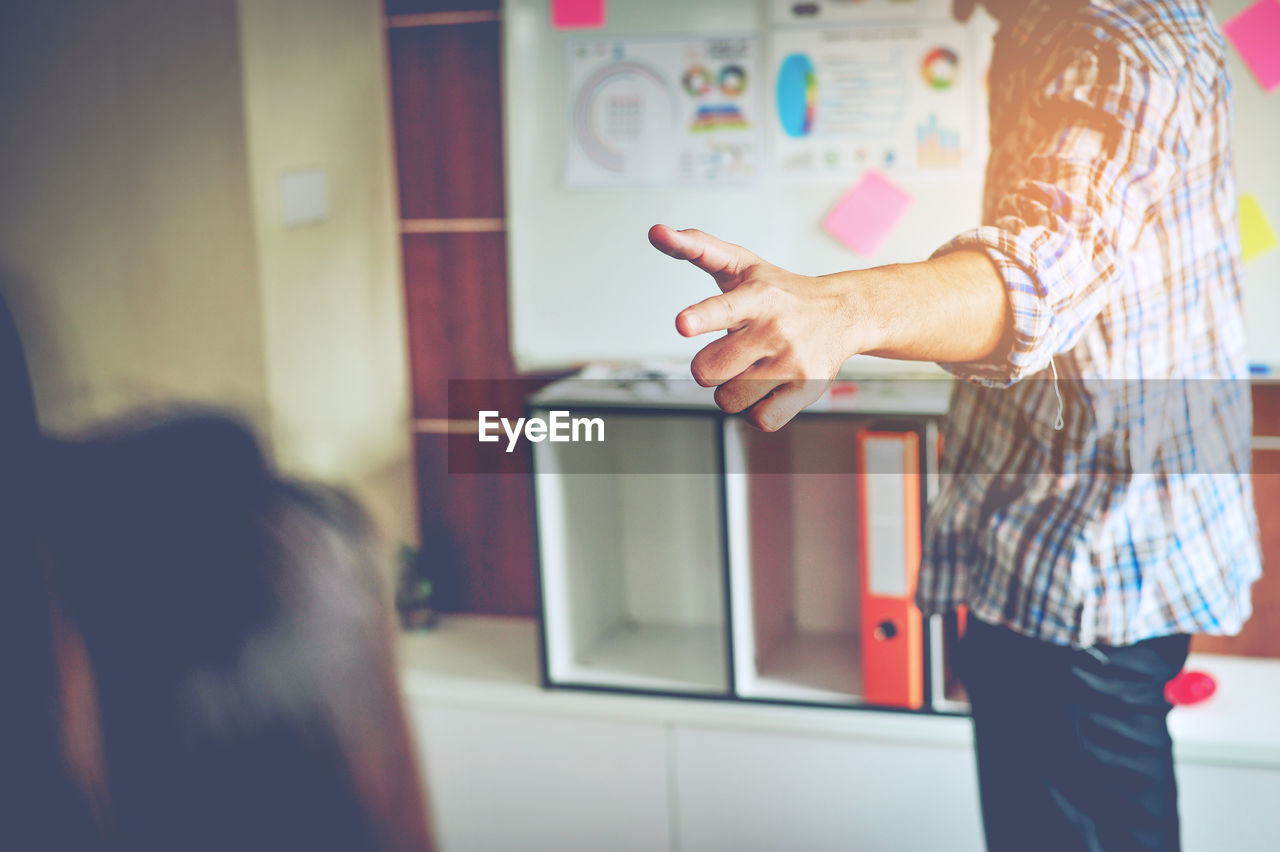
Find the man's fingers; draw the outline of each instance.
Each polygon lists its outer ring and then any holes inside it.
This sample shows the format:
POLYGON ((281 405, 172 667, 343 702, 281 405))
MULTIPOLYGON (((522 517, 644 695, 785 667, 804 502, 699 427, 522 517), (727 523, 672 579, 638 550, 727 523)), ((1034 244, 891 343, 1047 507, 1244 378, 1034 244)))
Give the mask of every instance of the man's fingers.
POLYGON ((754 365, 733 379, 719 386, 714 395, 715 402, 725 413, 734 414, 742 412, 761 401, 777 388, 787 384, 787 380, 783 378, 772 378, 766 361, 754 365))
POLYGON ((659 224, 652 227, 648 233, 651 244, 660 251, 676 259, 688 261, 713 276, 722 289, 731 289, 747 268, 761 261, 756 255, 743 247, 726 242, 696 229, 676 230, 668 226, 659 224))
POLYGON ((677 315, 676 324, 678 332, 687 337, 714 331, 736 331, 758 316, 761 308, 761 293, 745 287, 710 297, 683 310, 677 315))
POLYGON ((773 432, 783 427, 801 411, 818 399, 829 383, 811 380, 790 380, 777 374, 776 367, 766 360, 754 365, 733 380, 719 386, 715 393, 715 402, 725 413, 741 414, 750 425, 767 432, 773 432))
POLYGON ((766 432, 773 432, 783 427, 801 411, 820 397, 827 383, 811 381, 798 381, 784 384, 774 389, 769 396, 754 404, 744 416, 748 423, 766 432))
POLYGON ((739 334, 726 335, 707 345, 694 356, 691 365, 691 373, 699 385, 706 387, 721 385, 743 373, 768 354, 764 349, 754 344, 750 331, 739 334))

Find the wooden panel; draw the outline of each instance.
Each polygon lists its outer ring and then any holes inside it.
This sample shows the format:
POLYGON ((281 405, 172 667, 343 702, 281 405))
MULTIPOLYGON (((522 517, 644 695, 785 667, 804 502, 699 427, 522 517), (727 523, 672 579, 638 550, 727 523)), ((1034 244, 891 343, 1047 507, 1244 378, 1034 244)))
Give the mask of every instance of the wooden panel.
POLYGON ((1254 384, 1252 396, 1253 400, 1254 426, 1254 435, 1280 436, 1280 384, 1254 384))
MULTIPOLYGON (((449 410, 449 380, 466 378, 495 380, 468 390, 505 414, 518 413, 524 394, 546 380, 517 381, 510 354, 508 330, 505 235, 500 229, 504 212, 501 135, 500 26, 497 22, 391 28, 387 37, 402 221, 411 220, 402 239, 408 330, 415 417, 428 424, 476 414, 449 410), (481 233, 465 233, 475 225, 481 219, 481 233)), ((447 610, 526 615, 536 612, 535 554, 528 449, 500 459, 507 474, 449 473, 449 457, 476 470, 474 436, 418 435, 416 443, 424 551, 438 562, 438 604, 447 610)), ((499 0, 386 0, 388 16, 499 9, 499 0)))
MULTIPOLYGON (((1252 595, 1254 614, 1239 635, 1230 637, 1195 636, 1192 645, 1192 652, 1226 654, 1256 657, 1280 658, 1280 473, 1254 474, 1255 504, 1259 520, 1263 562, 1263 577, 1253 586, 1252 595)), ((1256 466, 1266 465, 1274 469, 1280 462, 1280 452, 1254 453, 1256 466)))
POLYGON ((415 416, 419 418, 442 418, 447 416, 447 383, 450 378, 506 379, 515 377, 508 339, 505 235, 501 233, 473 234, 418 234, 402 236, 408 329, 415 416))
MULTIPOLYGON (((1280 452, 1265 451, 1253 453, 1255 504, 1259 522, 1263 562, 1263 576, 1252 589, 1253 616, 1237 637, 1196 636, 1191 646, 1194 652, 1227 654, 1256 657, 1280 658, 1280 452)), ((1258 384, 1253 389, 1254 435, 1280 436, 1280 385, 1258 384)))
MULTIPOLYGON (((524 474, 466 474, 449 472, 450 440, 457 454, 460 441, 475 441, 472 436, 418 435, 415 440, 424 553, 436 560, 436 603, 442 610, 496 614, 533 615, 537 612, 531 478, 524 474)), ((529 463, 527 445, 523 441, 513 463, 527 471, 529 463)))
MULTIPOLYGON (((517 376, 511 361, 508 339, 504 233, 404 235, 403 240, 407 312, 415 418, 474 420, 480 407, 498 409, 506 416, 520 416, 524 398, 557 375, 517 376), (453 406, 449 400, 450 379, 484 379, 455 388, 453 406)), ((481 458, 474 434, 420 435, 417 444, 422 537, 425 549, 441 561, 440 606, 453 611, 530 615, 536 612, 535 555, 529 457, 526 444, 509 456, 497 452, 500 468, 493 465, 494 451, 481 458), (480 474, 448 472, 451 452, 455 470, 507 470, 515 473, 480 474)))
POLYGON ((402 218, 502 217, 504 213, 502 156, 499 27, 498 22, 394 29, 388 31, 395 138, 402 218))
POLYGON ((387 15, 392 15, 479 10, 498 10, 500 6, 500 0, 386 0, 385 5, 387 15))

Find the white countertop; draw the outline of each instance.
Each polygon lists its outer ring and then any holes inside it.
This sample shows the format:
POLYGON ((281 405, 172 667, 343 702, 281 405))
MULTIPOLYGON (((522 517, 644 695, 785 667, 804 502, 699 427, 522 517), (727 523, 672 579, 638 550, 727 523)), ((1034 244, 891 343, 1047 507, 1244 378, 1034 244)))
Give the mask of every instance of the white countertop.
MULTIPOLYGON (((660 378, 604 379, 587 372, 555 382, 541 389, 530 398, 532 405, 542 408, 558 405, 628 409, 660 409, 719 412, 713 398, 715 389, 700 387, 689 375, 686 368, 679 377, 660 378)), ((890 414, 940 416, 947 412, 954 380, 938 369, 938 376, 893 378, 889 376, 859 378, 839 377, 824 393, 822 397, 806 407, 806 414, 890 414)))
MULTIPOLYGON (((782 705, 732 700, 656 697, 572 689, 544 689, 540 683, 537 628, 534 619, 479 616, 446 617, 433 631, 403 634, 400 647, 405 692, 410 700, 446 705, 718 728, 884 740, 956 748, 970 748, 971 728, 963 717, 782 705)), ((1193 655, 1187 667, 1211 673, 1219 683, 1216 694, 1202 705, 1176 708, 1169 718, 1179 761, 1280 769, 1280 660, 1261 660, 1213 655, 1193 655)))

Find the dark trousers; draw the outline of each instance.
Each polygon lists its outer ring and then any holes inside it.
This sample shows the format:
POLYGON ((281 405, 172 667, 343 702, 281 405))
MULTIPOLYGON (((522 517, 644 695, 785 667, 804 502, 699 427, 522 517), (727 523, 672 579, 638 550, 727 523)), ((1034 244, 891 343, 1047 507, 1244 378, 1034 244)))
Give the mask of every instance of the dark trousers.
POLYGON ((984 826, 989 852, 1037 850, 1178 850, 1179 840, 1175 777, 1166 717, 1170 707, 1163 697, 1163 685, 1181 669, 1188 654, 1189 636, 1168 636, 1122 647, 1099 646, 1086 650, 1055 646, 970 618, 957 655, 958 668, 972 705, 984 826))

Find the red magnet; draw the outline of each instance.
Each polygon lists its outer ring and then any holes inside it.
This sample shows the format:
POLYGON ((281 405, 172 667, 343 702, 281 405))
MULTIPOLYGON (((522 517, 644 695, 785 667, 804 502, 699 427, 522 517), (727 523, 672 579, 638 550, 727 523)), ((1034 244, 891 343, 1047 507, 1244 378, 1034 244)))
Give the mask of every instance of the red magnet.
POLYGON ((830 393, 833 398, 854 396, 858 389, 857 382, 845 380, 837 380, 831 384, 830 393))
POLYGON ((1204 672, 1184 670, 1166 683, 1164 691, 1164 696, 1169 703, 1176 706, 1193 705, 1204 701, 1213 695, 1216 690, 1216 682, 1210 674, 1204 672))

